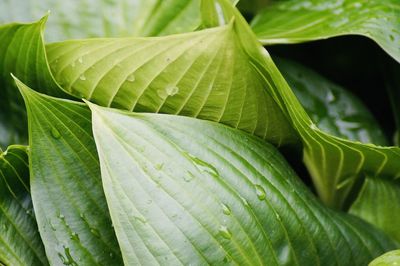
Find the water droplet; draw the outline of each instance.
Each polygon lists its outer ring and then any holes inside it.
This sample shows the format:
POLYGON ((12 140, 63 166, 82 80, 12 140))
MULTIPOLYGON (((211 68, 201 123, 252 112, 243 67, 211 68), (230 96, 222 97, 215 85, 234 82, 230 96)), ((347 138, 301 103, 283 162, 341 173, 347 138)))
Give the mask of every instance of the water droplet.
POLYGON ((240 197, 241 201, 243 202, 245 206, 249 206, 249 204, 247 200, 241 196, 240 197))
POLYGON ((92 228, 91 227, 90 231, 92 234, 99 238, 100 238, 100 233, 98 229, 92 228))
POLYGON ((147 222, 145 218, 142 216, 134 216, 134 218, 135 220, 144 224, 147 222))
POLYGON ((56 231, 56 229, 54 225, 52 223, 50 219, 48 222, 50 226, 50 228, 54 231, 56 231))
POLYGON ((394 35, 390 34, 389 37, 391 41, 394 41, 395 39, 394 35))
POLYGON ((185 155, 191 159, 195 164, 198 169, 202 172, 205 172, 210 174, 215 177, 219 177, 219 174, 216 168, 210 164, 188 153, 184 153, 184 155, 185 155))
POLYGON ((227 207, 227 205, 222 203, 221 206, 222 206, 222 210, 225 215, 230 215, 231 214, 231 210, 230 209, 228 205, 227 207))
POLYGON ((160 163, 155 165, 155 169, 160 171, 161 170, 163 169, 164 165, 164 163, 160 163))
POLYGON ((183 176, 183 179, 187 182, 188 182, 192 181, 195 177, 195 176, 192 172, 188 171, 187 170, 187 174, 183 176))
POLYGON ((108 255, 112 258, 114 255, 115 254, 111 253, 108 255))
POLYGON ((266 193, 263 187, 259 185, 255 185, 256 194, 259 200, 264 200, 266 197, 266 193))
POLYGON ((31 215, 32 214, 32 210, 27 210, 26 213, 27 215, 31 215))
POLYGON ((53 127, 51 129, 51 134, 53 137, 53 138, 57 139, 61 138, 61 135, 57 128, 53 127))
POLYGON ((157 90, 157 93, 160 98, 164 99, 168 97, 168 95, 164 89, 161 89, 157 90))
POLYGON ((78 62, 82 64, 83 62, 83 58, 81 57, 79 57, 78 62))
POLYGON ((170 62, 171 60, 171 58, 167 57, 166 60, 166 62, 170 62))
POLYGON ((80 241, 79 236, 76 232, 73 232, 71 235, 71 239, 73 240, 80 241))
POLYGON ((133 73, 129 75, 127 75, 129 76, 125 79, 130 82, 134 82, 135 80, 136 79, 134 74, 133 73))
POLYGON ((218 230, 222 237, 226 239, 231 239, 232 235, 228 228, 225 226, 221 225, 219 228, 219 230, 218 230))
POLYGON ((177 94, 179 92, 179 88, 176 86, 172 85, 168 85, 165 89, 167 95, 169 96, 173 96, 177 94))
POLYGON ((64 247, 65 258, 64 256, 62 256, 59 252, 59 255, 64 265, 78 266, 78 265, 74 260, 72 256, 71 257, 70 249, 66 247, 64 247))
POLYGON ((336 98, 332 91, 330 90, 329 90, 326 96, 326 98, 329 104, 330 103, 331 103, 335 101, 336 99, 336 98))
POLYGON ((79 78, 80 80, 85 81, 86 79, 86 77, 82 74, 79 78))
POLYGON ((65 216, 64 215, 60 213, 58 216, 58 218, 62 219, 63 221, 65 218, 65 216))

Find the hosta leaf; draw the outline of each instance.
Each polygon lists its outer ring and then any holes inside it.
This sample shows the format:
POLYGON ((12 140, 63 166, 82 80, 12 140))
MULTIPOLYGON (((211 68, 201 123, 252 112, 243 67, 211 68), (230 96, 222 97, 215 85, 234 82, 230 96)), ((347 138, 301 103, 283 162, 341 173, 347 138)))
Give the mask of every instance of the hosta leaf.
POLYGON ((399 265, 400 261, 400 250, 395 250, 388 252, 377 258, 372 261, 369 265, 370 266, 394 266, 399 265))
POLYGON ((86 106, 52 98, 36 93, 17 80, 17 84, 23 95, 28 111, 30 155, 31 185, 31 192, 39 229, 46 251, 47 257, 51 265, 121 265, 121 258, 108 212, 101 183, 99 165, 91 132, 90 113, 86 106))
POLYGON ((398 180, 388 180, 369 177, 366 180, 354 204, 351 206, 350 213, 360 217, 385 231, 387 234, 400 243, 400 208, 399 204, 400 200, 400 184, 398 180))
POLYGON ((322 130, 335 136, 365 143, 372 143, 378 145, 389 145, 378 123, 363 103, 355 96, 348 91, 323 77, 309 68, 290 60, 274 57, 274 61, 297 97, 315 124, 322 130))
MULTIPOLYGON (((145 36, 165 35, 182 32, 187 32, 195 30, 201 23, 200 15, 198 11, 200 4, 200 0, 102 0, 95 1, 89 0, 79 0, 59 1, 55 2, 50 0, 2 0, 0 3, 0 23, 15 21, 30 21, 35 20, 43 16, 50 9, 51 14, 46 35, 47 41, 57 41, 74 38, 102 37, 145 36)), ((238 1, 232 0, 233 3, 238 1)))
POLYGON ((133 111, 158 112, 183 115, 216 121, 253 133, 277 145, 293 142, 296 136, 284 115, 265 88, 271 86, 255 68, 242 44, 234 20, 229 25, 191 33, 154 38, 91 39, 64 42, 47 45, 47 51, 51 68, 56 79, 67 92, 80 98, 85 98, 101 105, 116 107, 133 111))
POLYGON ((29 188, 29 176, 28 157, 26 147, 14 145, 9 147, 6 151, 0 153, 0 264, 17 266, 34 265, 48 265, 39 234, 32 205, 29 188))
POLYGON ((46 93, 57 96, 65 96, 66 94, 61 91, 53 80, 48 66, 41 33, 43 29, 46 18, 35 23, 29 24, 9 24, 0 26, 0 134, 0 146, 6 147, 11 143, 25 143, 27 138, 26 131, 26 115, 18 89, 15 86, 10 74, 12 73, 20 77, 20 79, 34 88, 39 88, 46 93))
POLYGON ((329 38, 331 37, 345 35, 361 35, 370 38, 380 45, 385 51, 395 59, 400 62, 400 2, 397 0, 385 0, 387 1, 375 0, 364 1, 356 0, 337 0, 333 1, 325 0, 291 0, 278 2, 270 6, 257 16, 252 23, 252 27, 256 34, 263 44, 290 43, 295 43, 329 38))
POLYGON ((342 208, 349 193, 361 176, 368 174, 375 176, 384 175, 393 179, 400 176, 400 149, 395 147, 384 147, 352 141, 331 135, 319 129, 311 119, 290 88, 266 51, 263 49, 239 12, 225 0, 219 0, 225 10, 225 15, 234 17, 239 35, 252 64, 270 85, 266 89, 285 113, 300 136, 304 146, 304 160, 311 175, 317 191, 324 203, 335 208, 342 208))
POLYGON ((93 129, 100 160, 103 184, 111 215, 124 259, 125 265, 154 264, 181 265, 213 265, 225 263, 242 265, 364 265, 376 255, 393 246, 388 239, 368 225, 351 216, 331 211, 321 205, 295 175, 289 166, 274 148, 260 139, 216 123, 178 116, 154 114, 138 114, 113 110, 91 104, 93 129))

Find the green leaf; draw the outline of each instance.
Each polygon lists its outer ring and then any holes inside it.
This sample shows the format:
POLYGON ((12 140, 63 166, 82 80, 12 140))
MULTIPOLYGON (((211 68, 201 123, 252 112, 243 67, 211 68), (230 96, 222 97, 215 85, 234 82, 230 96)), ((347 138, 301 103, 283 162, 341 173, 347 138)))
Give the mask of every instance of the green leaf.
POLYGON ((377 254, 393 247, 390 240, 367 224, 351 216, 334 212, 322 206, 301 182, 275 148, 260 139, 234 129, 216 123, 178 116, 154 114, 139 114, 119 111, 90 104, 92 111, 93 129, 100 160, 103 184, 111 215, 124 259, 125 265, 152 264, 185 265, 216 265, 224 262, 237 265, 365 265, 377 254))
MULTIPOLYGON (((86 0, 79 0, 59 1, 55 2, 51 0, 33 0, 29 1, 21 0, 2 0, 0 3, 0 23, 6 23, 12 21, 30 21, 35 20, 41 17, 50 9, 51 15, 46 33, 46 39, 49 41, 58 41, 69 39, 95 37, 109 37, 148 36, 165 35, 177 33, 193 31, 201 24, 201 20, 199 12, 200 0, 100 0, 96 1, 86 0)), ((233 3, 238 1, 232 0, 233 3)))
POLYGON ((27 140, 26 127, 26 115, 18 89, 15 86, 10 74, 12 73, 18 76, 24 82, 35 88, 39 88, 44 92, 56 96, 66 96, 53 80, 48 66, 41 33, 47 18, 45 17, 38 22, 30 24, 18 24, 16 23, 0 26, 0 134, 0 146, 6 147, 12 143, 20 143, 25 144, 27 140))
POLYGON ((272 86, 254 67, 242 43, 234 20, 227 25, 191 33, 154 38, 87 39, 50 44, 46 47, 51 68, 55 78, 67 92, 79 98, 84 98, 104 106, 110 106, 140 112, 157 112, 182 115, 220 122, 256 135, 278 145, 296 142, 297 137, 286 118, 265 87, 272 86))
POLYGON ((323 77, 314 71, 293 61, 286 59, 274 57, 274 61, 295 94, 315 124, 323 131, 332 135, 355 141, 359 141, 365 143, 371 143, 383 146, 388 145, 386 138, 378 123, 364 104, 355 96, 347 90, 323 77))
POLYGON ((361 35, 369 38, 373 40, 378 44, 390 55, 400 63, 400 2, 397 0, 388 0, 384 1, 376 0, 363 1, 357 0, 340 0, 336 1, 322 0, 290 0, 286 1, 277 2, 267 8, 253 20, 252 27, 258 37, 263 44, 294 43, 323 39, 344 35, 361 35))
POLYGON ((0 264, 17 266, 34 265, 46 265, 48 264, 42 243, 39 234, 33 211, 29 188, 29 178, 28 157, 26 147, 24 146, 12 145, 5 151, 0 153, 0 264))
POLYGON ((399 265, 400 261, 400 250, 395 250, 388 252, 381 256, 373 260, 369 265, 370 266, 394 266, 399 265))
POLYGON ((253 33, 240 13, 225 0, 219 0, 224 9, 226 14, 230 13, 235 19, 236 30, 252 64, 269 85, 266 89, 291 122, 293 127, 300 136, 303 143, 304 161, 311 175, 317 191, 322 201, 333 208, 342 208, 350 192, 358 180, 366 174, 374 176, 387 176, 393 179, 400 176, 400 149, 396 147, 384 147, 352 141, 331 135, 319 129, 311 119, 277 68, 269 55, 261 46, 253 33))
POLYGON ((101 184, 99 164, 91 131, 90 112, 86 106, 65 100, 56 99, 36 93, 17 80, 16 81, 18 86, 22 93, 27 106, 29 129, 31 184, 31 193, 40 233, 46 250, 47 257, 51 265, 121 265, 120 251, 115 237, 101 184))
POLYGON ((400 200, 400 184, 398 180, 386 180, 382 178, 368 177, 365 182, 356 200, 348 212, 358 216, 380 228, 399 243, 400 243, 400 208, 399 204, 400 200))

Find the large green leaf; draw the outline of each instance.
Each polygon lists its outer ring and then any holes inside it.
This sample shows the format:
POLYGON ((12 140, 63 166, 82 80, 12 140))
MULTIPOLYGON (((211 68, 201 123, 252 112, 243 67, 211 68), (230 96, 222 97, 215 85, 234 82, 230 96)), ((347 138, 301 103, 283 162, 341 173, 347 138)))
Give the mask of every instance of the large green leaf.
POLYGON ((16 266, 37 265, 48 265, 39 234, 33 211, 29 185, 29 174, 27 148, 23 146, 12 145, 5 151, 0 153, 0 264, 16 266))
POLYGON ((364 265, 381 252, 393 246, 388 239, 363 222, 351 216, 331 211, 321 205, 296 176, 275 148, 260 139, 234 129, 216 123, 178 116, 154 114, 138 114, 114 110, 89 104, 92 110, 93 129, 100 160, 103 185, 124 260, 126 265, 153 264, 178 265, 215 265, 225 263, 238 265, 364 265))
POLYGON ((27 84, 35 88, 39 88, 46 93, 57 96, 65 96, 66 94, 61 91, 53 80, 48 66, 41 33, 43 29, 46 18, 35 23, 29 24, 9 24, 0 26, 0 146, 6 147, 12 143, 25 143, 27 138, 26 129, 26 114, 22 102, 21 96, 15 86, 10 74, 12 73, 16 75, 27 84))
MULTIPOLYGON (((6 23, 12 21, 30 21, 35 20, 43 16, 49 9, 51 13, 47 32, 46 30, 46 39, 50 41, 57 41, 74 38, 102 37, 145 36, 165 35, 182 32, 187 32, 195 30, 201 23, 200 13, 198 12, 200 4, 200 0, 99 0, 95 1, 89 0, 71 0, 65 1, 39 0, 2 0, 0 3, 0 23, 6 23)), ((233 3, 238 1, 232 0, 233 3)))
POLYGON ((21 91, 27 106, 29 130, 31 185, 31 193, 40 233, 46 250, 47 257, 51 265, 121 265, 121 260, 119 248, 113 230, 101 184, 99 164, 91 131, 90 113, 87 107, 81 104, 77 104, 64 100, 55 99, 36 93, 17 80, 17 84, 21 91))
POLYGON ((264 77, 255 69, 246 52, 237 33, 236 23, 232 21, 230 24, 223 26, 191 33, 153 38, 94 39, 70 41, 52 44, 46 46, 51 68, 56 79, 67 92, 80 98, 84 98, 102 105, 116 107, 133 111, 158 112, 183 115, 216 121, 253 133, 277 145, 293 142, 296 136, 285 116, 265 88, 272 85, 265 81, 264 77))
POLYGON ((323 39, 343 35, 361 35, 370 38, 376 42, 389 54, 395 59, 400 62, 400 2, 397 0, 370 0, 366 1, 358 0, 291 0, 287 1, 281 1, 271 5, 255 18, 252 23, 252 27, 256 34, 263 44, 294 43, 323 39))
POLYGON ((264 78, 270 86, 265 87, 287 116, 300 136, 304 146, 304 160, 310 172, 317 190, 323 202, 334 208, 342 208, 350 192, 360 177, 369 174, 373 176, 385 175, 393 179, 400 176, 400 149, 396 147, 384 147, 352 141, 331 135, 319 129, 309 116, 296 97, 266 51, 259 44, 256 37, 238 11, 225 0, 219 0, 225 9, 225 15, 235 18, 236 31, 240 37, 243 46, 252 64, 264 78))
POLYGON ((387 234, 400 243, 400 184, 398 180, 388 180, 376 178, 367 178, 354 204, 351 206, 350 213, 360 217, 385 231, 387 234))
POLYGON ((389 144, 385 136, 379 125, 371 113, 361 101, 347 90, 323 77, 314 71, 293 61, 274 57, 274 61, 308 114, 316 125, 322 130, 335 136, 351 140, 385 146, 389 144))

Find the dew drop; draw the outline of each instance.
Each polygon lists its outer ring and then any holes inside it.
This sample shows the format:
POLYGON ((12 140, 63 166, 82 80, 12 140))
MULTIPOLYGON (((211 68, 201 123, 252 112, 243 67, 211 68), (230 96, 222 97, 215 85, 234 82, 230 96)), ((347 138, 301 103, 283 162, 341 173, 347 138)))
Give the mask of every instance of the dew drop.
POLYGON ((187 174, 183 176, 183 179, 187 182, 188 182, 192 181, 195 177, 195 176, 192 172, 188 171, 187 170, 187 174))
POLYGON ((141 216, 134 216, 134 218, 135 220, 144 224, 147 222, 145 218, 141 216))
POLYGON ((160 163, 155 165, 155 169, 160 171, 161 170, 163 169, 164 165, 163 163, 160 163))
POLYGON ((61 138, 61 135, 57 128, 53 127, 51 129, 51 135, 54 137, 52 138, 59 139, 61 138))
POLYGON ((390 34, 389 37, 391 41, 394 41, 395 39, 394 35, 390 34))
POLYGON ((226 239, 231 239, 232 237, 232 235, 228 228, 225 226, 221 225, 219 228, 219 230, 218 230, 221 236, 226 239))
POLYGON ((165 90, 161 89, 160 89, 156 91, 158 92, 157 93, 160 98, 164 99, 168 97, 168 95, 165 90))
POLYGON ((134 74, 133 73, 129 75, 126 79, 126 80, 130 82, 134 82, 135 80, 136 79, 134 74))
POLYGON ((259 185, 255 185, 256 194, 259 200, 265 200, 266 196, 266 193, 263 187, 259 185))
POLYGON ((111 258, 115 255, 113 253, 109 253, 109 255, 111 258))
POLYGON ((172 85, 168 85, 165 89, 167 95, 169 96, 173 96, 177 94, 179 92, 179 88, 176 86, 172 85))
POLYGON ((245 206, 249 206, 249 204, 247 200, 241 196, 240 197, 241 201, 243 202, 245 206))
POLYGON ((81 57, 79 57, 78 62, 82 64, 83 62, 83 58, 81 57))
POLYGON ((71 239, 73 240, 80 241, 79 235, 75 232, 74 231, 71 235, 71 239))
POLYGON ((230 215, 231 214, 231 210, 230 209, 228 205, 227 207, 227 205, 222 203, 221 206, 222 206, 222 210, 225 215, 230 215))
POLYGON ((60 213, 58 216, 58 218, 62 219, 63 221, 65 218, 65 216, 64 215, 60 213))
POLYGON ((336 99, 336 98, 332 91, 330 90, 329 90, 326 96, 326 101, 327 99, 328 103, 331 103, 335 101, 336 99))
POLYGON ((93 235, 99 238, 100 238, 100 234, 99 230, 95 229, 96 228, 91 228, 90 231, 93 235))
POLYGON ((85 81, 86 79, 86 77, 82 74, 79 78, 80 80, 85 81))

